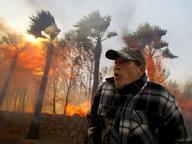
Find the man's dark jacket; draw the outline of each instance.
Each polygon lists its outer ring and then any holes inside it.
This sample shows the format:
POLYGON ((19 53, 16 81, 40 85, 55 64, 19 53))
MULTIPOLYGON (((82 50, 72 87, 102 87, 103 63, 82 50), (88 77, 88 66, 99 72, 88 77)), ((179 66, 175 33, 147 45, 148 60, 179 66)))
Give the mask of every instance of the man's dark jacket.
POLYGON ((147 77, 144 75, 138 80, 130 84, 119 90, 115 88, 114 81, 113 77, 106 80, 99 88, 94 98, 91 110, 87 117, 88 119, 88 128, 89 144, 99 144, 103 143, 114 144, 179 144, 183 144, 187 143, 187 135, 186 130, 180 109, 177 103, 175 98, 167 89, 162 86, 158 84, 147 81, 147 77))

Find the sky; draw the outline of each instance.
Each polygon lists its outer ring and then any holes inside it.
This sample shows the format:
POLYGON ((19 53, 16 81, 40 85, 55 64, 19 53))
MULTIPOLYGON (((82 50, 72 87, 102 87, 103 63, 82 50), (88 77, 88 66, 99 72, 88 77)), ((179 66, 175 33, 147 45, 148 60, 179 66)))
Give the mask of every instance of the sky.
POLYGON ((144 24, 146 22, 153 26, 158 26, 162 28, 167 30, 167 34, 162 38, 169 43, 169 48, 173 54, 177 55, 179 57, 176 59, 171 59, 173 60, 166 59, 164 63, 165 67, 169 69, 170 73, 170 78, 177 81, 182 84, 183 84, 187 81, 192 79, 192 55, 192 45, 191 47, 192 37, 191 35, 192 31, 192 0, 5 0, 0 0, 0 21, 6 21, 6 25, 12 29, 20 33, 26 33, 30 22, 29 16, 36 15, 37 10, 47 10, 51 12, 55 19, 56 23, 61 30, 60 37, 63 37, 66 32, 74 28, 73 25, 93 11, 98 10, 102 16, 106 16, 110 15, 112 20, 108 31, 117 31, 118 36, 105 41, 103 44, 103 50, 101 60, 101 66, 108 66, 112 64, 112 61, 108 60, 104 57, 106 50, 111 49, 121 49, 124 45, 122 41, 122 34, 126 31, 130 32, 134 32, 140 24, 144 24))

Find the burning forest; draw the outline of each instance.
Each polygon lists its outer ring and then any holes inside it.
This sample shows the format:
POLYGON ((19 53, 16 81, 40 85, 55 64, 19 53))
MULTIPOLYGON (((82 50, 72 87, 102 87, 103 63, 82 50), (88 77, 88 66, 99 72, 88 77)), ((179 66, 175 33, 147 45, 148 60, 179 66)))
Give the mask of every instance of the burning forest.
MULTIPOLYGON (((9 71, 11 70, 13 72, 8 76, 11 78, 5 98, 2 103, 1 109, 7 111, 11 111, 34 112, 34 102, 37 100, 34 96, 37 92, 40 81, 43 74, 43 70, 45 65, 46 49, 45 45, 46 41, 42 39, 38 39, 34 42, 26 37, 18 37, 18 42, 12 43, 12 39, 17 37, 16 35, 10 35, 2 38, 1 51, 2 56, 0 76, 1 74, 1 81, 0 85, 2 90, 3 85, 9 71)), ((78 105, 88 103, 88 90, 89 88, 87 84, 90 78, 85 75, 89 73, 89 63, 85 60, 77 59, 79 52, 78 48, 72 47, 68 44, 66 46, 62 47, 61 43, 65 43, 65 41, 56 41, 55 43, 56 47, 52 61, 52 65, 49 72, 49 79, 46 94, 46 99, 44 105, 43 111, 47 113, 58 113, 62 114, 64 111, 65 98, 67 94, 70 95, 69 102, 69 110, 81 109, 85 110, 88 106, 82 107, 78 107, 78 105), (83 101, 81 95, 85 96, 83 101), (74 87, 80 87, 77 89, 74 87), (54 98, 54 103, 52 101, 54 98)), ((85 58, 90 58, 86 52, 82 52, 85 56, 85 58)), ((74 112, 66 111, 69 113, 76 113, 74 112)), ((83 114, 86 115, 86 112, 83 114)))

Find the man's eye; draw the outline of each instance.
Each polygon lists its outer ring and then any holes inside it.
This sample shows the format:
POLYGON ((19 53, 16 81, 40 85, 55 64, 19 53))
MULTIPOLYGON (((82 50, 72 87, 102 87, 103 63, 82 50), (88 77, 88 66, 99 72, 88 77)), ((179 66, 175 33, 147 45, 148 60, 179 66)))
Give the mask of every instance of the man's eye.
POLYGON ((124 64, 126 62, 124 60, 120 60, 115 63, 117 64, 124 64))
POLYGON ((123 59, 119 60, 117 60, 116 59, 115 64, 121 64, 130 63, 132 61, 128 60, 123 59))
POLYGON ((123 63, 130 63, 132 61, 128 60, 123 60, 123 63))

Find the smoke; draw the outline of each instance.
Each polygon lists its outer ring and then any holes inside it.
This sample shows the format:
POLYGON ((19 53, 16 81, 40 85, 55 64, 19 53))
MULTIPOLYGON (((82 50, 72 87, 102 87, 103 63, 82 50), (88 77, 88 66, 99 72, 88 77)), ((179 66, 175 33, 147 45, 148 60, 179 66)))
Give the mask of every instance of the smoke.
POLYGON ((28 5, 30 5, 30 7, 35 8, 43 8, 48 6, 49 4, 49 2, 45 0, 27 0, 24 2, 28 5))
POLYGON ((7 35, 8 33, 12 33, 12 31, 13 33, 12 28, 10 28, 10 27, 6 21, 3 17, 0 17, 0 38, 3 36, 7 35))
POLYGON ((110 25, 109 30, 117 30, 118 33, 121 33, 125 28, 129 27, 130 24, 135 13, 137 6, 138 0, 128 0, 130 1, 124 0, 119 1, 117 0, 104 0, 106 1, 100 0, 56 0, 58 1, 52 0, 25 0, 26 5, 31 7, 30 8, 34 10, 39 10, 43 9, 44 10, 48 10, 52 13, 55 18, 57 25, 63 30, 67 31, 72 28, 74 24, 80 20, 84 16, 86 16, 90 13, 97 10, 100 12, 101 16, 106 16, 110 15, 112 20, 110 25))

